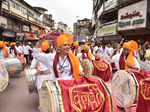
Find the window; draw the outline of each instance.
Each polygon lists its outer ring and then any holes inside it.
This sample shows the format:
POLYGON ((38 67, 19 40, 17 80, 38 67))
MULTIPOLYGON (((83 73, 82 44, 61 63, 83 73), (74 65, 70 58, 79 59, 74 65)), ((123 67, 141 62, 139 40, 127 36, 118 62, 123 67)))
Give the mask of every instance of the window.
POLYGON ((26 15, 27 15, 27 9, 23 7, 22 6, 21 11, 22 13, 26 15))
POLYGON ((15 8, 15 3, 11 1, 10 2, 10 6, 11 8, 15 8))
POLYGON ((28 14, 30 17, 34 17, 34 16, 33 12, 29 11, 28 10, 28 14))

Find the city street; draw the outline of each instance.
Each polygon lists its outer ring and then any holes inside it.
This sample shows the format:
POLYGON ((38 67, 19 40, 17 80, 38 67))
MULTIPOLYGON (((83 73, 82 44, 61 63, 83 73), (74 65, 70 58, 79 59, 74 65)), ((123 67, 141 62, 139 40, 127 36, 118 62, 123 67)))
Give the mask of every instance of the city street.
POLYGON ((39 112, 38 107, 38 98, 37 94, 30 94, 28 93, 28 89, 26 83, 25 78, 23 75, 17 78, 11 78, 9 82, 9 86, 7 88, 4 92, 0 94, 0 112, 39 112))

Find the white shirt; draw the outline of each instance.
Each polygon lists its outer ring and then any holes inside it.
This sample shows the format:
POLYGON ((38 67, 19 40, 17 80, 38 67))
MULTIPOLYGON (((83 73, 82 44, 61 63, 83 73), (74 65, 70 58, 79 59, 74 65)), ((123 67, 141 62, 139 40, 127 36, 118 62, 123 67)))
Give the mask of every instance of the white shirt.
POLYGON ((72 74, 70 74, 71 72, 71 66, 69 61, 66 55, 63 61, 60 56, 58 60, 57 68, 59 79, 73 79, 72 74), (61 69, 60 70, 60 68, 61 68, 61 69))
POLYGON ((29 45, 25 45, 27 46, 23 46, 24 53, 25 55, 29 55, 29 50, 33 50, 32 49, 29 45))
POLYGON ((0 59, 3 59, 4 58, 3 53, 2 49, 1 51, 0 49, 0 59))
POLYGON ((18 46, 19 51, 20 49, 21 54, 24 54, 24 51, 23 46, 18 46))
MULTIPOLYGON (((112 57, 112 63, 115 63, 115 67, 119 70, 120 70, 120 67, 119 62, 121 54, 116 54, 116 55, 112 57)), ((134 67, 138 68, 139 70, 140 68, 140 66, 136 58, 134 58, 134 67)))
MULTIPOLYGON (((50 54, 52 53, 47 54, 43 53, 39 53, 39 50, 35 48, 33 50, 33 57, 35 58, 39 61, 46 66, 47 66, 47 69, 48 67, 50 71, 52 76, 53 76, 54 79, 55 76, 53 68, 53 63, 55 55, 56 54, 50 54)), ((62 70, 66 71, 64 73, 60 73, 63 72, 59 70, 59 64, 62 65, 63 61, 63 59, 62 61, 60 57, 58 63, 57 67, 59 78, 57 79, 72 79, 72 74, 70 74, 71 67, 68 59, 67 58, 64 64, 64 66, 67 66, 62 70)), ((79 67, 79 71, 83 71, 82 70, 81 64, 79 67)))

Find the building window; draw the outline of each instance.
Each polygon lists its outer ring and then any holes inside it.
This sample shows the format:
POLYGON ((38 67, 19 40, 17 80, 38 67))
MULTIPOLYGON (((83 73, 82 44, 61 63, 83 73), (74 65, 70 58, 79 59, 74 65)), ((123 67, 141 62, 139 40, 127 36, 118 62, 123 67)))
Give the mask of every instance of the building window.
POLYGON ((34 17, 34 16, 33 12, 29 11, 28 10, 28 14, 30 17, 34 17))
POLYGON ((25 15, 27 15, 27 9, 22 7, 21 10, 21 12, 25 15))

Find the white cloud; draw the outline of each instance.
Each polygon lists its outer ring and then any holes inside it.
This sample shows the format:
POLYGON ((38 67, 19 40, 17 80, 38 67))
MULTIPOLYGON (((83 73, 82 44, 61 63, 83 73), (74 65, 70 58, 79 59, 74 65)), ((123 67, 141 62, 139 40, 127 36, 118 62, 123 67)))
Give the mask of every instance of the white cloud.
POLYGON ((47 9, 48 9, 48 13, 51 13, 56 21, 62 21, 69 25, 71 28, 73 24, 73 21, 74 23, 77 19, 90 18, 91 18, 92 14, 92 0, 24 0, 27 2, 31 5, 34 6, 38 6, 43 7, 47 9), (79 16, 79 18, 75 18, 78 16, 79 16))

